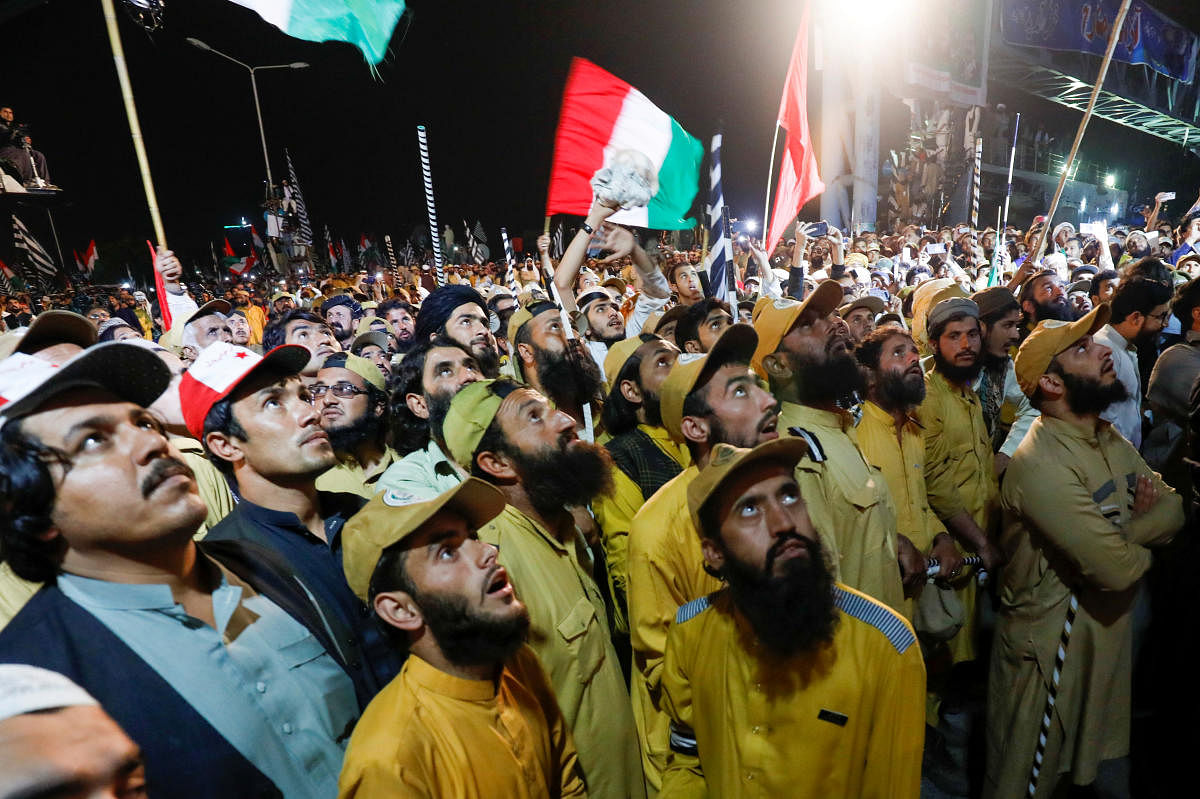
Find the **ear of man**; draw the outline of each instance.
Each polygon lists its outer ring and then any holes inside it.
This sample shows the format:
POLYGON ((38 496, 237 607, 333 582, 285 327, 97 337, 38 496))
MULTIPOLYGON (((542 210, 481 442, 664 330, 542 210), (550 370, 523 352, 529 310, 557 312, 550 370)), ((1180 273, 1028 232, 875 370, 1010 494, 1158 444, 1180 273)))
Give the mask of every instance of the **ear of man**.
POLYGON ((620 392, 623 397, 631 403, 640 405, 643 401, 642 391, 635 381, 631 380, 623 380, 620 384, 620 392))
POLYGON ((419 418, 425 419, 429 419, 429 412, 427 403, 423 395, 412 393, 405 394, 405 404, 412 413, 419 418))
POLYGON ((245 455, 237 439, 223 432, 217 431, 212 431, 205 435, 204 443, 210 453, 221 459, 230 463, 235 467, 244 460, 245 455))
POLYGON ((510 457, 503 453, 488 451, 478 452, 475 460, 480 469, 488 475, 497 479, 507 481, 516 480, 519 476, 510 457))
POLYGON ((417 632, 424 626, 424 620, 420 608, 409 593, 402 591, 392 591, 378 593, 374 598, 373 606, 377 616, 385 623, 395 628, 409 632, 417 632))

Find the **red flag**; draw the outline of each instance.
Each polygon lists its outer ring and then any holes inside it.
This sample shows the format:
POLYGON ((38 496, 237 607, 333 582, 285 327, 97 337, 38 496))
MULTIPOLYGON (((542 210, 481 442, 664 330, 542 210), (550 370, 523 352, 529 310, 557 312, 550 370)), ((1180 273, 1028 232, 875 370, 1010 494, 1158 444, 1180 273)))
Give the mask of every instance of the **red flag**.
POLYGON ((79 253, 75 250, 73 250, 74 259, 77 272, 81 273, 85 273, 86 269, 79 253))
POLYGON ((794 47, 779 111, 778 124, 786 130, 786 140, 766 244, 766 251, 771 254, 787 228, 804 204, 824 191, 825 186, 820 180, 816 158, 809 131, 807 108, 807 63, 809 6, 806 5, 794 47))
POLYGON ((227 237, 224 240, 224 255, 231 257, 236 257, 236 254, 230 244, 227 237))
MULTIPOLYGON (((148 239, 146 242, 150 251, 155 285, 155 292, 159 305, 160 316, 162 320, 164 333, 172 328, 173 322, 163 278, 157 267, 156 251, 152 243, 148 239)), ((94 252, 94 240, 92 245, 89 249, 94 252)))
POLYGON ((94 271, 98 258, 97 250, 95 240, 91 240, 87 249, 84 255, 84 264, 88 275, 91 275, 94 271))

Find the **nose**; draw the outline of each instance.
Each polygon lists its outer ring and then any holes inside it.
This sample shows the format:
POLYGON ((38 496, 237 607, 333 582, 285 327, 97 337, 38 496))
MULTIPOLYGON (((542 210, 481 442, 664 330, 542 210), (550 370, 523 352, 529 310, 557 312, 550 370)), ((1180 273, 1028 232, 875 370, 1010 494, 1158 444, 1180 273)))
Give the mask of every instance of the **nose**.
POLYGON ((480 567, 489 570, 498 558, 498 547, 489 543, 476 539, 471 539, 471 543, 477 548, 476 559, 480 567))
POLYGON ((785 534, 793 532, 797 529, 794 518, 787 508, 777 499, 772 499, 767 504, 765 520, 769 534, 774 538, 778 538, 785 534))
POLYGON ((169 453, 169 447, 166 437, 157 430, 152 428, 144 428, 130 425, 134 432, 132 451, 135 462, 140 465, 145 465, 169 453))
POLYGON ((760 411, 764 414, 778 412, 779 404, 775 397, 770 393, 755 385, 753 390, 757 393, 758 403, 760 411))
MULTIPOLYGON (((302 428, 319 424, 319 418, 317 405, 303 401, 298 395, 294 403, 294 414, 298 425, 302 428)), ((326 397, 330 396, 333 392, 327 392, 326 397)))
POLYGON ((559 434, 568 430, 574 430, 576 426, 576 421, 571 415, 561 410, 555 411, 555 429, 559 434))
POLYGON ((331 389, 327 388, 323 395, 322 394, 319 401, 322 408, 323 407, 336 406, 340 404, 339 400, 331 389))

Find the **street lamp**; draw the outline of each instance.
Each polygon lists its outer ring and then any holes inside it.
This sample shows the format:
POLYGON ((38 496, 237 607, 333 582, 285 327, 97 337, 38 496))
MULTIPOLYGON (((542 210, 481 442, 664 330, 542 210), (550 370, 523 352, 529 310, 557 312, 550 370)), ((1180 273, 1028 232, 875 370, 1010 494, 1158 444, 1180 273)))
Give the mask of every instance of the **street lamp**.
POLYGON ((212 47, 201 40, 187 36, 186 41, 192 46, 200 50, 213 53, 246 69, 250 74, 256 112, 266 169, 268 198, 273 186, 273 181, 270 168, 269 158, 255 74, 257 70, 280 69, 301 69, 308 68, 309 64, 305 62, 294 62, 287 64, 256 66, 251 66, 235 58, 212 47))

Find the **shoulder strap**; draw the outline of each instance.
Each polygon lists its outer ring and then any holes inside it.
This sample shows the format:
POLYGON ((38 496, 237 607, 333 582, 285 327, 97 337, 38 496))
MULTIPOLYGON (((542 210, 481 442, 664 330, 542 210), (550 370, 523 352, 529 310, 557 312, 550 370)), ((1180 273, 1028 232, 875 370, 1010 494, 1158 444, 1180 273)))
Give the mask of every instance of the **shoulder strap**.
POLYGON ((827 458, 815 434, 799 426, 788 427, 788 433, 793 436, 802 437, 808 445, 809 450, 808 455, 814 462, 824 462, 827 458))

